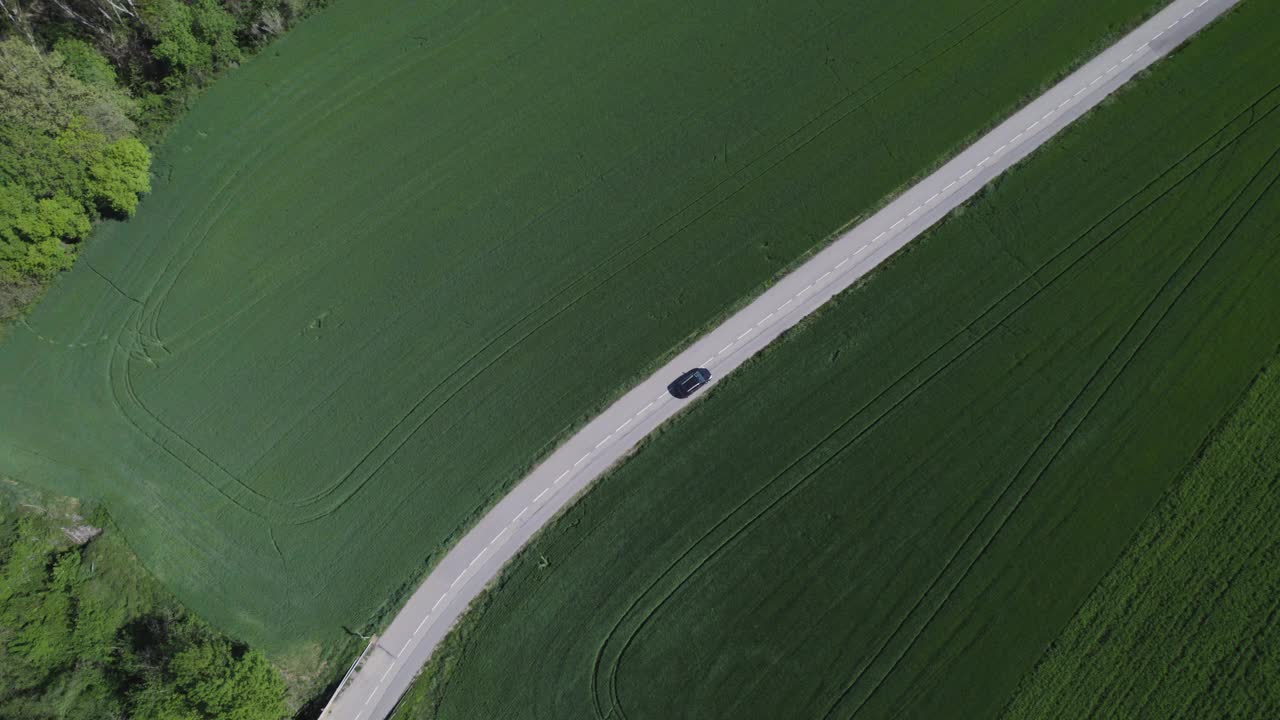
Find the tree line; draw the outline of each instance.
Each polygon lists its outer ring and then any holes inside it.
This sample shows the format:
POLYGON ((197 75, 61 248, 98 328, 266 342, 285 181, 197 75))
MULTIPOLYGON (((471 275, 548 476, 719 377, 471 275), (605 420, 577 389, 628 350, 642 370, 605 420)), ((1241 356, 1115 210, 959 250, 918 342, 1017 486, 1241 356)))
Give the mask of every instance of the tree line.
POLYGON ((223 69, 232 67, 328 0, 0 0, 0 320, 33 295, 32 290, 72 264, 76 249, 99 219, 130 217, 149 188, 150 149, 196 96, 223 69))
POLYGON ((106 533, 79 546, 61 531, 59 522, 48 517, 10 509, 0 514, 0 718, 91 720, 277 720, 288 717, 283 678, 262 654, 230 640, 186 612, 143 571, 109 527, 106 533))

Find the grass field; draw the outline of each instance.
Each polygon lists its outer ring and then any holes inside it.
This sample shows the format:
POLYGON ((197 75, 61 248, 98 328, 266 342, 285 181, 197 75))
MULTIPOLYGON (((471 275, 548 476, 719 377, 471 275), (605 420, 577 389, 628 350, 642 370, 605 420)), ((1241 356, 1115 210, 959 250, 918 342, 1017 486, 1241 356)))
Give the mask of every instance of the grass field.
POLYGON ((276 655, 343 637, 342 624, 363 630, 493 498, 554 442, 670 349, 868 208, 1096 48, 1106 36, 1143 18, 1160 0, 916 0, 825 5, 780 1, 509 4, 503 1, 337 3, 211 88, 156 154, 154 190, 131 223, 103 227, 77 267, 0 346, 0 471, 61 492, 104 500, 141 558, 197 612, 276 655))
POLYGON ((440 653, 400 713, 401 718, 979 718, 997 715, 1016 686, 1123 550, 1136 529, 1280 344, 1280 94, 1273 70, 1280 61, 1280 7, 1247 3, 1141 79, 723 383, 593 489, 523 553, 440 653))
POLYGON ((1280 548, 1280 410, 1280 363, 1274 361, 1196 464, 1144 522, 1130 546, 1057 639, 1034 672, 1023 683, 1005 715, 1008 720, 1097 717, 1150 718, 1280 718, 1280 548))

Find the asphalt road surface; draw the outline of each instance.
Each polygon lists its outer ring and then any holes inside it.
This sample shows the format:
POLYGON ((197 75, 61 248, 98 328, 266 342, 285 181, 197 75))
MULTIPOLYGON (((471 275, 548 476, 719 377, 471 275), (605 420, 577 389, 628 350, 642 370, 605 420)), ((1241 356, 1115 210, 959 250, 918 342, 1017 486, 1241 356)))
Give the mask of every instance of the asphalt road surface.
POLYGON ((380 720, 388 716, 432 653, 470 603, 526 543, 564 507, 664 421, 706 392, 705 388, 686 401, 669 396, 666 385, 692 367, 710 368, 717 382, 804 317, 878 265, 1002 173, 1144 69, 1235 4, 1239 0, 1175 0, 1161 12, 1035 100, 866 221, 853 228, 649 377, 575 434, 509 492, 441 561, 365 654, 362 662, 340 687, 321 717, 345 720, 380 720))

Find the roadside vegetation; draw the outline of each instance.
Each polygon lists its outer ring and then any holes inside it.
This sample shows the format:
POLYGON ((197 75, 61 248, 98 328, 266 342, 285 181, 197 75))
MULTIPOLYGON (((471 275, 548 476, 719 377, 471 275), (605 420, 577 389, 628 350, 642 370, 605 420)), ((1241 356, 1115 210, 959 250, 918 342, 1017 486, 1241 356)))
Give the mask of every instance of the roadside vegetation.
POLYGON ((1280 362, 1274 360, 1193 467, 1144 522, 1126 550, 1023 683, 1004 716, 1006 720, 1096 717, 1169 719, 1222 717, 1266 719, 1280 717, 1280 522, 1280 362))
POLYGON ((183 609, 170 594, 151 578, 131 554, 104 513, 83 510, 75 501, 38 495, 10 481, 0 480, 0 717, 28 720, 110 720, 126 717, 136 720, 278 720, 287 717, 284 680, 261 653, 229 639, 183 609))
MULTIPOLYGON (((1245 2, 1237 8, 720 385, 599 483, 523 552, 433 660, 397 717, 827 718, 990 717, 998 715, 1026 674, 1110 569, 1139 528, 1280 345, 1280 93, 1273 70, 1280 62, 1280 6, 1245 2)), ((1087 630, 1086 641, 1109 628, 1115 647, 1088 645, 1090 663, 1064 656, 1086 684, 1063 717, 1124 716, 1162 683, 1187 684, 1151 706, 1155 718, 1182 707, 1207 709, 1189 717, 1213 717, 1222 706, 1268 718, 1269 695, 1239 696, 1275 668, 1268 651, 1250 652, 1274 623, 1275 573, 1244 576, 1275 553, 1259 525, 1275 517, 1269 502, 1243 517, 1221 507, 1201 552, 1156 584, 1130 588, 1138 627, 1122 627, 1118 605, 1087 630), (1146 621, 1174 586, 1196 590, 1172 616, 1146 621), (1136 642, 1168 651, 1146 669, 1124 654, 1136 642), (1229 656, 1239 663, 1231 668, 1182 665, 1229 656)), ((1271 423, 1228 441, 1244 483, 1275 485, 1269 466, 1271 423)), ((1054 677, 1044 690, 1076 693, 1054 677)), ((1256 486, 1239 503, 1266 493, 1256 486)))
POLYGON ((0 0, 0 322, 18 315, 56 274, 70 268, 78 248, 100 219, 132 217, 141 196, 150 190, 151 147, 218 73, 232 67, 324 0, 0 0))
POLYGON ((819 5, 773 0, 615 4, 584 0, 514 6, 498 0, 452 3, 373 0, 334 4, 210 88, 154 150, 151 194, 128 223, 104 222, 80 261, 0 345, 0 377, 24 377, 22 386, 0 386, 0 439, 0 471, 70 494, 102 499, 145 564, 193 610, 277 659, 304 647, 342 669, 359 644, 345 628, 367 635, 460 532, 544 452, 673 348, 982 130, 1164 2, 1160 0, 917 0, 819 5), (74 441, 53 428, 84 427, 74 441))
MULTIPOLYGON (((152 150, 210 82, 259 50, 328 0, 0 0, 0 327, 24 314, 57 274, 68 269, 99 222, 131 218, 152 184, 152 150)), ((61 532, 66 516, 48 515, 37 505, 10 502, 15 489, 0 500, 0 718, 262 719, 285 716, 281 676, 261 652, 229 639, 184 608, 143 571, 103 512, 98 518, 108 531, 92 540, 70 538, 61 532)), ((302 663, 292 668, 288 706, 294 708, 315 692, 324 662, 302 663)), ((92 322, 93 308, 80 307, 76 322, 92 322)))

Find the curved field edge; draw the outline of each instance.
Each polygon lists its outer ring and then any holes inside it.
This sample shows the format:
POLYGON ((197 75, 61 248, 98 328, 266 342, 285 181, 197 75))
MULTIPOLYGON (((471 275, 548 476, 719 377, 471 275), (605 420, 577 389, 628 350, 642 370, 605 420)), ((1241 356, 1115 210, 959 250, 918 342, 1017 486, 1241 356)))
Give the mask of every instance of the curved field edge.
MULTIPOLYGON (((484 681, 475 678, 501 672, 506 665, 504 656, 509 654, 509 662, 519 662, 525 651, 537 647, 538 662, 530 660, 528 668, 546 669, 526 682, 540 690, 539 699, 520 706, 528 709, 525 715, 541 717, 565 712, 590 714, 586 707, 593 697, 587 679, 590 673, 590 655, 557 657, 555 653, 574 643, 553 636, 569 626, 575 636, 590 633, 592 614, 608 613, 607 607, 592 604, 603 602, 606 596, 594 585, 624 582, 617 572, 618 566, 630 568, 629 572, 643 574, 643 569, 630 567, 644 560, 635 554, 611 558, 611 564, 602 564, 600 554, 589 549, 616 543, 619 548, 646 547, 645 536, 653 542, 653 553, 669 545, 651 534, 638 536, 610 525, 637 522, 618 517, 624 507, 614 507, 645 489, 660 494, 677 494, 671 512, 682 512, 678 507, 696 500, 681 497, 671 487, 694 487, 724 476, 708 464, 710 456, 704 454, 700 464, 680 453, 670 435, 698 438, 695 442, 711 443, 701 437, 711 434, 724 441, 727 433, 714 423, 716 400, 730 405, 719 407, 719 415, 735 425, 749 422, 730 410, 741 410, 747 401, 742 396, 751 391, 739 385, 747 383, 756 393, 768 393, 769 380, 758 377, 753 383, 751 374, 764 364, 776 377, 785 377, 797 394, 813 393, 810 401, 830 403, 837 395, 824 394, 820 387, 815 393, 802 380, 812 368, 806 365, 782 370, 788 363, 770 357, 785 352, 791 364, 800 361, 799 352, 775 347, 753 362, 754 367, 735 376, 715 391, 714 395, 649 443, 626 465, 602 482, 531 546, 500 580, 498 586, 479 601, 476 608, 438 653, 413 691, 406 698, 400 717, 432 717, 440 703, 455 699, 441 711, 448 714, 510 710, 499 697, 523 696, 524 681, 501 692, 484 693, 484 681), (564 570, 566 562, 573 564, 576 552, 587 555, 576 560, 603 575, 599 579, 564 570), (672 465, 682 459, 690 469, 672 479, 673 471, 654 456, 670 456, 672 465), (466 702, 447 692, 451 682, 470 686, 464 695, 466 702), (644 464, 645 470, 632 470, 632 466, 644 464), (495 655, 494 648, 501 646, 503 651, 495 655), (572 598, 563 594, 572 588, 572 598)), ((1231 319, 1231 347, 1239 349, 1242 341, 1250 349, 1231 361, 1232 368, 1203 368, 1210 373, 1231 373, 1235 380, 1224 384, 1223 388, 1197 387, 1196 394, 1208 392, 1214 399, 1204 406, 1177 404, 1180 411, 1199 418, 1176 433, 1184 442, 1174 442, 1171 438, 1162 457, 1161 472, 1153 472, 1139 484, 1108 500, 1122 506, 1118 511, 1128 522, 1118 522, 1116 527, 1099 527, 1093 531, 1099 536, 1086 540, 1076 537, 1073 542, 1092 546, 1093 551, 1084 557, 1055 556, 1049 550, 1056 548, 1061 553, 1063 537, 1071 534, 1061 529, 1082 523, 1079 517, 1058 517, 1048 530, 1023 519, 996 534, 1033 535, 1044 541, 1046 554, 1064 562, 1061 569, 1073 581, 1076 593, 1092 586, 1088 579, 1091 575, 1096 579, 1108 564, 1105 558, 1113 556, 1129 535, 1126 529, 1137 523, 1165 483, 1176 474, 1186 456, 1237 397, 1238 391, 1261 363, 1275 349, 1275 298, 1260 305, 1258 283, 1275 277, 1274 249, 1276 243, 1274 177, 1276 172, 1274 161, 1265 161, 1276 140, 1273 90, 1254 80, 1252 87, 1233 88, 1236 93, 1219 120, 1209 122, 1209 113, 1200 112, 1197 118, 1209 134, 1193 133, 1191 143, 1184 137, 1180 160, 1166 170, 1154 168, 1151 190, 1140 190, 1121 204, 1133 203, 1147 209, 1129 213, 1129 218, 1141 216, 1145 227, 1128 230, 1130 237, 1145 232, 1167 233, 1181 224, 1193 224, 1191 217, 1170 212, 1170 207, 1185 205, 1191 197, 1214 208, 1217 219, 1210 218, 1205 234, 1188 236, 1188 248, 1203 247, 1204 252, 1193 250, 1186 257, 1199 267, 1214 267, 1210 260, 1222 258, 1222 247, 1233 247, 1238 252, 1242 244, 1252 240, 1260 244, 1260 258, 1268 257, 1267 248, 1273 251, 1260 275, 1230 279, 1219 266, 1211 275, 1219 282, 1239 283, 1238 291, 1253 293, 1252 318, 1273 331, 1269 341, 1265 336, 1253 342, 1241 337, 1240 318, 1231 319), (1245 174, 1222 186, 1226 173, 1244 171, 1245 174), (1200 244, 1216 232, 1211 228, 1227 224, 1208 245, 1200 244), (1249 144, 1238 146, 1237 141, 1247 134, 1249 144), (1185 163, 1189 171, 1171 172, 1185 163), (1215 205, 1204 198, 1213 196, 1220 205, 1215 205), (1229 228, 1245 228, 1242 235, 1229 228), (1258 208, 1258 202, 1266 198, 1264 208, 1258 208)), ((1023 233, 1035 233, 1044 229, 1028 221, 1026 213, 1018 213, 1016 219, 999 209, 1002 200, 1006 207, 1017 206, 1007 186, 1026 186, 1024 172, 1035 172, 1035 178, 1048 174, 1026 168, 1044 163, 1057 162, 1057 170, 1069 169, 1085 179, 1090 173, 1101 173, 1103 178, 1116 171, 1115 163, 1098 162, 1102 154, 1081 153, 1082 149, 1104 146, 1100 138, 1127 123, 1143 126, 1134 116, 1143 114, 1143 102, 1150 104, 1150 112, 1161 117, 1178 117, 1177 96, 1189 88, 1209 87, 1199 80, 1201 72, 1214 77, 1216 63, 1221 63, 1231 39, 1259 41, 1257 33, 1275 27, 1275 12, 1251 4, 1236 15, 1246 15, 1248 19, 1226 19, 1206 32, 1216 38, 1206 49, 1199 40, 1168 63, 1172 66, 1156 68, 1147 79, 1154 87, 1139 84, 1109 105, 1113 108, 1097 111, 1085 125, 1096 129, 1076 128, 1062 138, 1061 143, 1041 153, 978 200, 966 206, 966 212, 935 232, 918 246, 841 298, 839 307, 824 310, 791 335, 787 343, 818 344, 811 334, 818 326, 825 332, 844 335, 845 342, 854 341, 867 319, 847 305, 867 304, 868 297, 857 297, 860 291, 880 292, 902 301, 904 293, 891 293, 876 282, 887 283, 895 265, 914 262, 908 258, 939 252, 936 243, 960 240, 960 233, 977 230, 986 238, 1001 225, 1018 227, 1023 233), (1248 22, 1256 23, 1253 33, 1244 29, 1248 22)), ((969 644, 926 637, 927 644, 914 641, 901 644, 898 653, 905 661, 886 662, 878 671, 883 680, 867 687, 863 698, 855 706, 842 708, 838 704, 830 709, 857 712, 875 717, 885 711, 886 697, 901 692, 904 682, 899 679, 895 688, 890 676, 895 671, 901 677, 923 672, 932 681, 957 667, 947 662, 929 668, 920 658, 922 655, 947 657, 948 654, 966 652, 970 646, 989 640, 979 628, 956 627, 953 608, 941 608, 946 620, 931 623, 955 628, 969 644)), ((1170 334, 1186 332, 1171 329, 1161 317, 1180 318, 1174 328, 1187 321, 1188 307, 1208 307, 1205 293, 1210 282, 1190 265, 1184 279, 1177 282, 1183 289, 1162 302, 1165 309, 1152 316, 1146 310, 1138 314, 1135 321, 1149 328, 1143 331, 1148 336, 1158 329, 1156 346, 1171 351, 1170 334), (1191 287, 1195 300, 1179 299, 1191 287)), ((994 672, 976 662, 964 665, 963 678, 952 682, 952 687, 967 681, 974 687, 994 684, 1008 690, 1022 672, 1017 662, 1006 661, 1003 667, 994 672)), ((1029 615, 1026 607, 1017 608, 1021 613, 1017 636, 1025 639, 1015 654, 1029 664, 1047 638, 1033 626, 1044 619, 1029 615)), ((1100 386, 1095 396, 1102 397, 1118 382, 1121 389, 1133 387, 1134 373, 1125 374, 1123 364, 1109 371, 1112 379, 1100 386)), ((1136 345, 1130 356, 1146 357, 1139 367, 1158 376, 1169 371, 1152 365, 1151 353, 1156 351, 1136 345)), ((666 662, 678 664, 681 643, 697 642, 687 635, 661 645, 667 651, 666 662)), ((951 606, 972 607, 974 588, 961 588, 961 592, 948 596, 951 606)), ((988 584, 1000 582, 998 574, 981 565, 1003 561, 990 559, 990 554, 978 560, 980 577, 988 584)), ((657 683, 662 666, 648 663, 638 672, 637 681, 657 683)), ((1266 50, 1260 50, 1258 43, 1247 44, 1241 53, 1251 63, 1263 62, 1266 50)), ((995 690, 981 697, 989 713, 997 710, 1004 695, 995 690)), ((1040 601, 1054 606, 1054 612, 1064 619, 1075 605, 1041 598, 1040 601)), ((1112 220, 1102 240, 1123 230, 1130 219, 1112 220)), ((1119 156, 1143 153, 1153 148, 1136 142, 1132 148, 1126 143, 1119 156)), ((741 443, 721 446, 721 453, 730 456, 743 451, 741 443)), ((773 420, 781 426, 795 419, 792 413, 780 412, 773 420)), ((765 594, 764 591, 734 585, 736 594, 765 594)), ((1006 333, 1014 328, 999 322, 983 324, 1006 333)), ((859 369, 874 373, 873 360, 863 359, 859 369)), ((1033 502, 1044 503, 1044 490, 1038 488, 1031 496, 1033 502)), ((1109 454, 1116 463, 1112 469, 1135 461, 1109 454)), ((617 697, 610 678, 600 685, 617 697)), ((1101 491, 1095 478, 1086 484, 1094 493, 1101 491)), ((1070 450, 1079 464, 1079 442, 1070 450)), ((1004 560, 1015 563, 1020 572, 1027 560, 1004 560)), ((1097 426, 1086 426, 1086 434, 1098 434, 1097 426)), ((647 506, 650 515, 668 510, 647 506)), ((1196 98, 1208 104, 1223 98, 1196 98)), ((918 323, 902 331, 922 331, 918 323)), ((1140 456, 1153 450, 1149 446, 1141 446, 1140 456)), ((835 348, 833 357, 851 348, 835 348)), ((939 707, 938 698, 931 698, 935 711, 939 707)), ((1161 133, 1169 141, 1175 133, 1161 133)), ((944 282, 930 288, 937 293, 944 282)), ((738 706, 738 714, 751 712, 738 706)), ((738 649, 730 646, 725 652, 733 653, 738 649)), ((1110 364, 1104 361, 1099 367, 1104 370, 1110 364)), ((699 605, 701 612, 708 612, 706 605, 699 605)), ((612 708, 616 714, 622 711, 617 705, 612 708)), ((1192 362, 1204 364, 1206 357, 1192 362)), ((1025 325, 1016 332, 1027 333, 1025 325)), ((1052 491, 1060 496, 1062 487, 1052 491)), ((1109 452, 1117 452, 1112 442, 1109 452)), ((598 704, 594 714, 602 714, 598 704)), ((1129 434, 1141 431, 1127 428, 1129 434)), ((642 712, 637 717, 653 716, 642 712)), ((1236 309, 1248 315, 1243 307, 1236 309)), ((1108 225, 1104 216, 1101 225, 1108 225)))
MULTIPOLYGON (((433 115, 448 102, 375 118, 369 109, 409 101, 397 85, 424 76, 435 89, 479 69, 495 83, 465 97, 510 97, 513 57, 556 69, 556 49, 515 18, 516 33, 496 32, 514 20, 506 6, 433 4, 412 19, 393 12, 397 4, 327 11, 216 85, 179 126, 157 159, 157 189, 138 219, 109 228, 30 320, 33 330, 75 347, 35 353, 16 364, 25 386, 0 388, 18 396, 6 454, 14 475, 108 502, 147 565, 206 616, 278 653, 304 638, 335 644, 342 624, 365 629, 465 526, 538 455, 649 361, 806 251, 1019 97, 1077 60, 1101 36, 1160 5, 1148 0, 1065 10, 1085 19, 1067 35, 1028 0, 931 6, 931 25, 912 37, 947 60, 907 79, 876 75, 901 59, 880 45, 817 56, 801 75, 810 91, 805 108, 769 107, 764 121, 848 99, 848 70, 871 66, 861 94, 893 107, 860 115, 838 142, 826 136, 781 175, 765 166, 777 139, 753 136, 737 106, 682 118, 621 114, 660 136, 696 132, 698 155, 679 169, 698 192, 665 187, 657 200, 629 184, 669 185, 671 158, 603 143, 599 154, 550 156, 600 128, 550 115, 569 88, 600 93, 589 77, 537 96, 534 117, 547 121, 554 147, 513 141, 505 125, 474 126, 477 118, 433 115), (707 245, 709 271, 693 277, 672 275, 656 248, 676 235, 682 249, 707 245), (453 269, 489 270, 529 290, 471 297, 453 269), (440 164, 482 155, 504 172, 480 172, 443 197, 440 164), (555 272, 529 272, 502 254, 514 250, 572 256, 555 272), (950 84, 945 72, 972 71, 980 59, 993 62, 981 97, 950 84), (943 118, 915 104, 922 88, 954 110, 943 118), (882 128, 913 137, 894 158, 883 149, 882 128), (559 371, 567 363, 611 369, 576 382, 559 371), (1016 66, 993 60, 1009 43, 1030 46, 1016 66), (752 172, 725 190, 739 206, 725 205, 716 184, 750 165, 752 172), (365 128, 381 142, 352 151, 351 129, 365 128), (513 166, 505 147, 550 152, 513 166), (590 274, 599 294, 582 301, 578 277, 590 274), (470 67, 457 54, 463 46, 484 48, 470 67), (37 428, 92 428, 84 439, 37 428), (432 155, 452 131, 467 142, 432 155), (574 222, 588 216, 608 233, 588 232, 574 222), (494 183, 517 176, 536 192, 494 183), (516 243, 529 226, 546 242, 516 243), (916 118, 928 132, 885 122, 916 118), (732 128, 737 146, 711 143, 732 128), (474 42, 479 27, 502 42, 474 42), (603 338, 608 346, 583 346, 583 335, 603 338), (543 302, 540 316, 521 314, 543 302)), ((643 74, 613 88, 624 99, 668 94, 643 74)), ((804 15, 792 29, 844 37, 819 17, 804 15)), ((30 339, 21 328, 5 341, 9 361, 30 339)), ((740 3, 694 10, 743 17, 740 3)), ((713 18, 673 27, 724 30, 713 18)), ((532 18, 543 23, 573 18, 552 14, 532 18)), ((884 5, 876 22, 897 23, 884 5)))
MULTIPOLYGON (((629 389, 677 356, 701 337, 749 304, 778 280, 802 265, 847 231, 889 204, 906 190, 944 165, 959 152, 1000 124, 1012 112, 1068 76, 1091 58, 1158 12, 1164 6, 1156 3, 1133 17, 1097 36, 1089 48, 1038 86, 1000 109, 985 124, 954 143, 891 191, 828 234, 819 242, 788 261, 768 278, 716 311, 683 337, 634 371, 546 442, 497 489, 486 503, 475 508, 441 545, 444 550, 451 547, 472 528, 507 491, 589 421, 611 405, 629 389)), ((429 562, 424 572, 409 579, 389 595, 386 602, 373 615, 368 626, 375 628, 384 626, 435 566, 429 562)))

